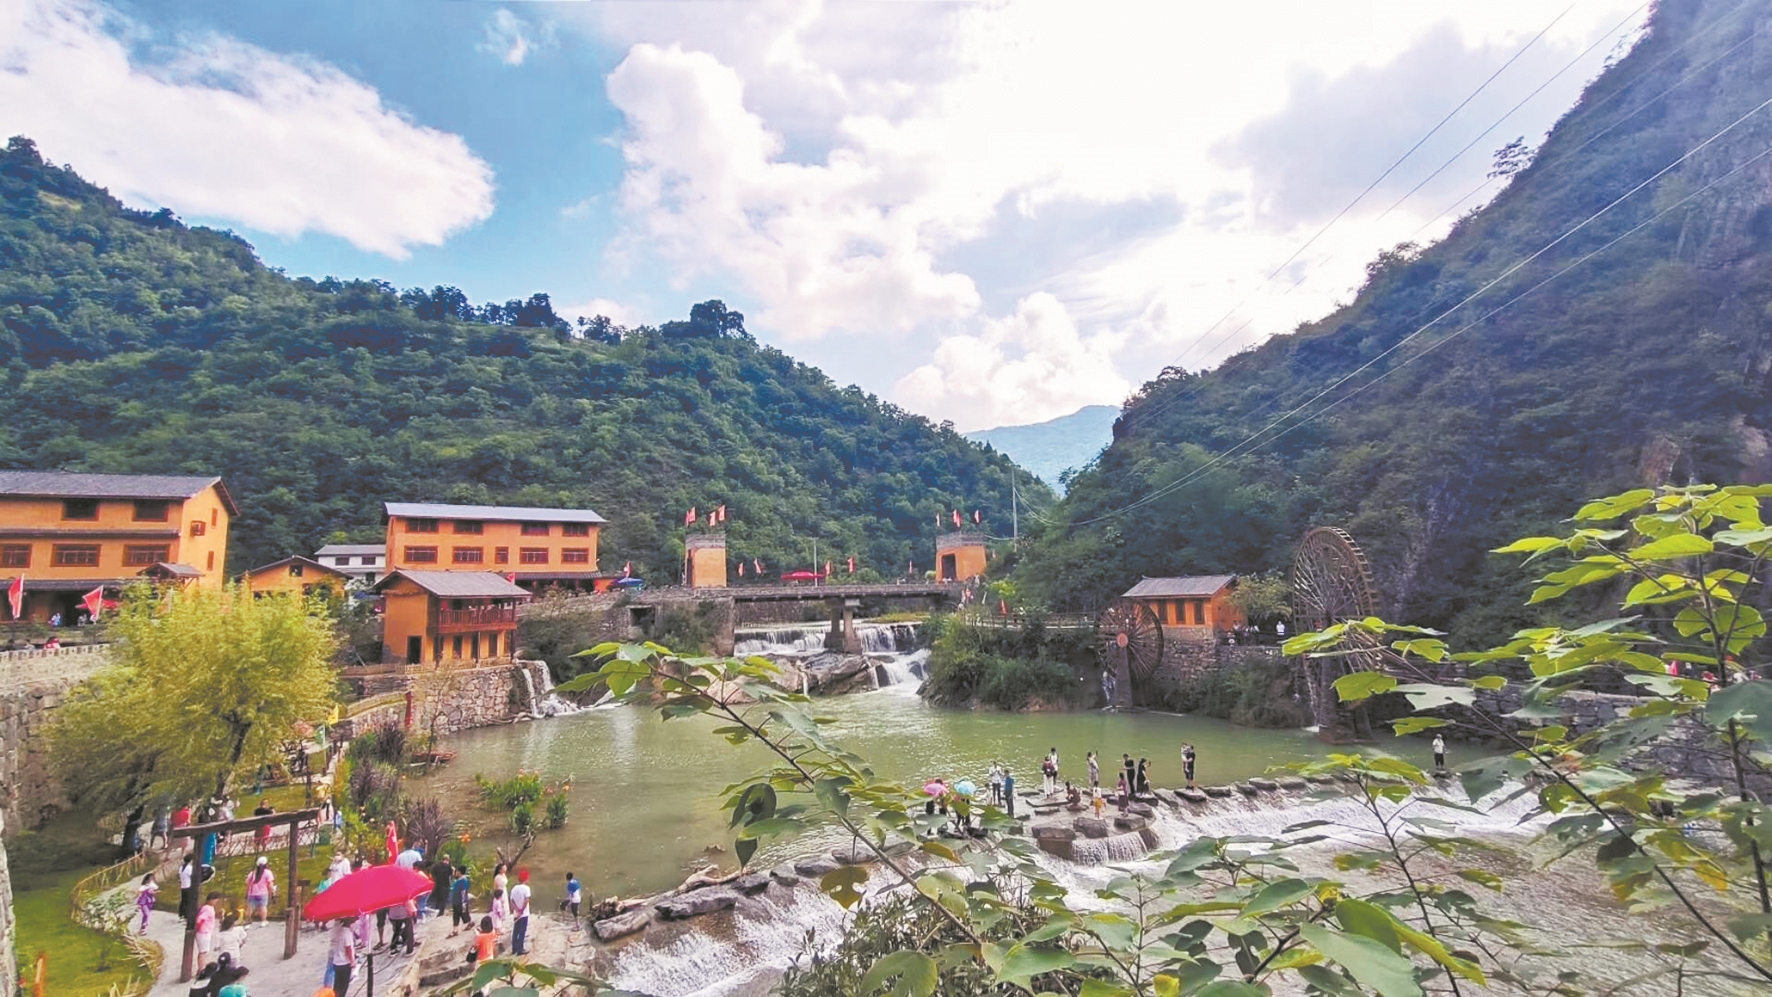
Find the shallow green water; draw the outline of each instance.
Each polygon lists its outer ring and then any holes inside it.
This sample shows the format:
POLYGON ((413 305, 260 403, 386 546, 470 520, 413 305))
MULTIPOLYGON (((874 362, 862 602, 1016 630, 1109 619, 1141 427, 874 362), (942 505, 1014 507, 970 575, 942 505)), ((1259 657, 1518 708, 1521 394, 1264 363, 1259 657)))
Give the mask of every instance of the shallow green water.
MULTIPOLYGON (((572 816, 566 829, 541 832, 523 863, 532 869, 544 908, 553 906, 566 871, 576 872, 594 895, 648 893, 673 886, 703 857, 731 859, 708 848, 730 848, 732 837, 718 803, 720 791, 768 762, 767 753, 754 745, 737 749, 709 731, 717 724, 702 717, 664 722, 652 711, 623 707, 463 733, 447 745, 458 754, 453 766, 414 787, 438 795, 480 840, 505 840, 497 816, 482 809, 472 786, 475 772, 504 776, 518 769, 538 770, 550 781, 572 776, 572 816)), ((1080 713, 1027 715, 938 709, 897 688, 817 702, 816 713, 837 719, 827 730, 836 742, 868 759, 882 776, 918 783, 929 777, 971 778, 981 786, 993 759, 1009 764, 1021 789, 1040 785, 1038 762, 1050 746, 1059 748, 1063 779, 1085 779, 1084 753, 1094 749, 1101 757, 1104 784, 1111 786, 1122 752, 1151 759, 1154 786, 1181 786, 1180 750, 1187 741, 1197 746, 1199 779, 1204 785, 1258 776, 1270 766, 1321 757, 1331 749, 1304 731, 1251 730, 1215 720, 1157 714, 1080 713)), ((770 844, 757 861, 769 862, 810 851, 820 843, 803 839, 770 844)), ((1382 746, 1421 761, 1427 757, 1424 744, 1399 740, 1382 746)))

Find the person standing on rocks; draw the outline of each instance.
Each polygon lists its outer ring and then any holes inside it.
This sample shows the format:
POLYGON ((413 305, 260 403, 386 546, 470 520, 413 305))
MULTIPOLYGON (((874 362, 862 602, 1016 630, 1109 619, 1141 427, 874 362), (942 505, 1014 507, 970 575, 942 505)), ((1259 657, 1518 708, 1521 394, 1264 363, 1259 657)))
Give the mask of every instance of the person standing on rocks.
POLYGON ((1141 757, 1138 762, 1136 771, 1135 796, 1150 796, 1150 784, 1148 774, 1149 763, 1147 759, 1141 757))
POLYGON ((531 889, 528 884, 529 874, 528 869, 520 869, 517 874, 518 884, 511 889, 510 898, 513 926, 512 955, 526 955, 526 943, 530 917, 531 889))
POLYGON ((1446 751, 1446 744, 1442 735, 1437 733, 1433 739, 1432 746, 1436 773, 1444 773, 1446 769, 1445 759, 1446 751))
POLYGON ((1186 788, 1191 789, 1196 789, 1195 775, 1196 753, 1194 746, 1190 743, 1185 743, 1182 753, 1183 772, 1186 788))
POLYGON ((1012 819, 1015 815, 1015 782, 1011 771, 1007 767, 1003 771, 1003 792, 1007 808, 1007 815, 1012 819))
POLYGON ((1092 791, 1099 792, 1100 778, 1099 763, 1095 751, 1089 751, 1086 758, 1089 781, 1092 791))
POLYGON ((1128 796, 1135 791, 1137 783, 1137 766, 1129 754, 1123 753, 1123 776, 1125 789, 1122 794, 1128 796))
POLYGON ((991 794, 992 804, 998 806, 1003 805, 1003 771, 999 762, 993 762, 990 768, 987 779, 991 794))

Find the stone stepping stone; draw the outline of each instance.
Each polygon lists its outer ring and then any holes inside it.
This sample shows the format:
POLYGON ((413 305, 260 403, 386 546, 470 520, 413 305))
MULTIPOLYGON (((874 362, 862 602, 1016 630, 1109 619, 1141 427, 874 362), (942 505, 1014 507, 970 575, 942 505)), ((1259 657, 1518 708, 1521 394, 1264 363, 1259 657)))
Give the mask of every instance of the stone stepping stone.
POLYGON ((1246 781, 1234 783, 1234 788, 1239 792, 1248 797, 1254 797, 1258 792, 1254 785, 1246 781))
POLYGON ((652 919, 652 912, 650 908, 642 908, 596 922, 592 927, 592 931, 600 941, 607 942, 642 931, 652 919))
POLYGON ((1176 795, 1180 800, 1190 804, 1200 805, 1207 803, 1209 798, 1207 794, 1201 790, 1184 788, 1176 791, 1176 795))
POLYGON ((760 872, 754 872, 738 878, 731 885, 740 892, 747 895, 753 895, 764 891, 770 886, 771 878, 768 873, 760 872))
POLYGON ((1326 774, 1313 774, 1305 777, 1306 781, 1311 784, 1321 786, 1333 785, 1336 781, 1334 777, 1326 774))
POLYGON ((798 885, 801 879, 793 864, 784 862, 771 870, 770 875, 777 883, 785 887, 793 887, 798 885))
POLYGON ((1151 805, 1144 803, 1134 802, 1128 805, 1127 809, 1130 813, 1149 818, 1155 817, 1156 813, 1155 809, 1151 805))
POLYGON ((1248 783, 1256 789, 1265 792, 1273 792, 1278 790, 1279 784, 1274 780, 1266 778, 1251 778, 1248 783))
POLYGON ((1279 786, 1283 789, 1291 791, 1298 791, 1307 789, 1309 785, 1305 779, 1297 777, 1285 777, 1278 780, 1279 786))
POLYGON ((1164 804, 1171 807, 1179 807, 1179 802, 1175 793, 1167 789, 1159 788, 1153 791, 1158 800, 1164 804))
POLYGON ((796 861, 793 866, 796 873, 807 878, 819 878, 839 868, 839 863, 829 856, 823 856, 813 856, 796 861))
POLYGON ((736 891, 725 887, 709 887, 660 901, 655 908, 660 916, 672 920, 680 920, 729 909, 736 905, 741 896, 736 891))
POLYGON ((1204 792, 1207 796, 1215 798, 1229 798, 1233 792, 1232 786, 1218 785, 1204 787, 1204 792))

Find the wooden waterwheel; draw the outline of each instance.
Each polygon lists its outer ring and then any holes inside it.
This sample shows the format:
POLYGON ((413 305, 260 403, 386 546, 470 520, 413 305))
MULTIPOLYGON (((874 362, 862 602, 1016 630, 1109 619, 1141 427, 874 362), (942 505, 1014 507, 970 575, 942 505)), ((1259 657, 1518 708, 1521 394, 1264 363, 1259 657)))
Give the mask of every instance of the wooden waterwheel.
POLYGON ((1130 705, 1132 679, 1135 674, 1142 681, 1148 681, 1155 673, 1163 657, 1163 631, 1159 620, 1148 606, 1130 599, 1121 598, 1109 605, 1097 618, 1097 632, 1104 660, 1111 669, 1115 679, 1114 705, 1130 705))
MULTIPOLYGON (((1319 527, 1309 530, 1298 547, 1292 570, 1292 605, 1295 622, 1302 631, 1320 630, 1335 624, 1378 614, 1377 591, 1368 561, 1352 536, 1337 527, 1319 527)), ((1372 638, 1356 634, 1344 642, 1341 655, 1299 659, 1313 720, 1325 735, 1333 730, 1338 718, 1334 681, 1349 672, 1378 669, 1382 664, 1382 650, 1372 638)))

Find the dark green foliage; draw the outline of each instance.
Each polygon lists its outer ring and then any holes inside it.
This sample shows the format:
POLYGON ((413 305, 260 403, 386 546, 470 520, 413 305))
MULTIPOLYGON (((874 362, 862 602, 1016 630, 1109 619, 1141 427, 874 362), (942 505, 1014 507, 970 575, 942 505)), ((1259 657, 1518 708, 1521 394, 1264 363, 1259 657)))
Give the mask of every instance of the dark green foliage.
POLYGON ((1304 704, 1293 700, 1295 672, 1291 660, 1277 658, 1269 664, 1246 658, 1242 666, 1231 669, 1213 669, 1187 679, 1158 678, 1151 690, 1162 709, 1229 720, 1239 725, 1260 728, 1293 729, 1309 723, 1304 704))
MULTIPOLYGON (((937 513, 957 507, 1008 515, 1011 463, 941 427, 828 377, 747 336, 742 316, 715 300, 694 306, 689 321, 625 331, 603 320, 569 331, 544 295, 476 309, 454 288, 401 292, 382 282, 291 279, 261 264, 248 244, 228 233, 185 226, 170 214, 133 212, 67 169, 44 163, 28 140, 14 139, 0 156, 0 466, 223 474, 244 508, 230 538, 230 571, 313 550, 325 541, 379 541, 381 501, 418 500, 590 506, 612 521, 600 545, 605 570, 633 561, 636 574, 667 585, 679 579, 684 510, 727 504, 731 555, 775 569, 804 560, 811 536, 826 550, 897 578, 911 559, 928 566, 937 513)), ((1032 502, 1049 499, 1024 481, 1032 502)))
POLYGON ((645 626, 648 641, 678 649, 684 653, 701 654, 711 652, 719 624, 720 605, 711 601, 703 601, 691 607, 675 605, 662 607, 645 626))
MULTIPOLYGON (((780 997, 849 997, 864 993, 860 983, 878 960, 897 951, 914 950, 939 958, 947 948, 969 940, 929 907, 899 892, 881 903, 860 905, 834 948, 820 952, 826 942, 809 934, 805 953, 789 971, 775 992, 780 997)), ((954 959, 940 980, 942 997, 981 997, 1009 992, 996 982, 988 969, 973 962, 954 959)), ((1011 906, 1007 916, 996 922, 985 937, 1005 940, 1014 938, 1017 931, 1037 923, 1036 919, 1011 906)))
POLYGON ((1089 631, 1047 629, 1040 617, 1028 617, 1022 624, 1000 627, 955 616, 932 618, 933 637, 928 676, 921 693, 934 702, 952 705, 980 704, 1010 710, 1022 709, 1035 701, 1049 705, 1078 705, 1093 692, 1082 679, 1096 671, 1096 654, 1089 631))
POLYGON ((1283 570, 1306 528, 1333 523, 1349 530, 1372 558, 1385 612, 1474 641, 1498 639, 1541 618, 1525 608, 1527 582, 1486 552, 1516 536, 1543 531, 1583 498, 1650 482, 1763 480, 1768 405, 1765 324, 1772 305, 1772 275, 1754 219, 1771 214, 1763 160, 1491 317, 1490 312, 1766 149, 1770 108, 1510 277, 1502 274, 1756 106, 1772 84, 1772 64, 1749 56, 1756 17, 1733 0, 1658 5, 1650 36, 1596 81, 1539 148, 1492 204, 1461 219, 1445 240, 1422 251, 1408 244, 1380 256, 1352 304, 1233 357, 1205 376, 1169 368, 1141 388, 1116 424, 1115 441, 1092 468, 1074 478, 1064 504, 1022 530, 1038 534, 1016 575, 1034 597, 1056 608, 1080 607, 1125 590, 1142 575, 1283 570), (1128 512, 1085 527, 1064 525, 1110 515, 1227 452, 1369 362, 1372 366, 1194 482, 1128 512), (1498 277, 1500 284, 1393 354, 1383 353, 1498 277), (1345 399, 1319 420, 1301 420, 1345 399))

